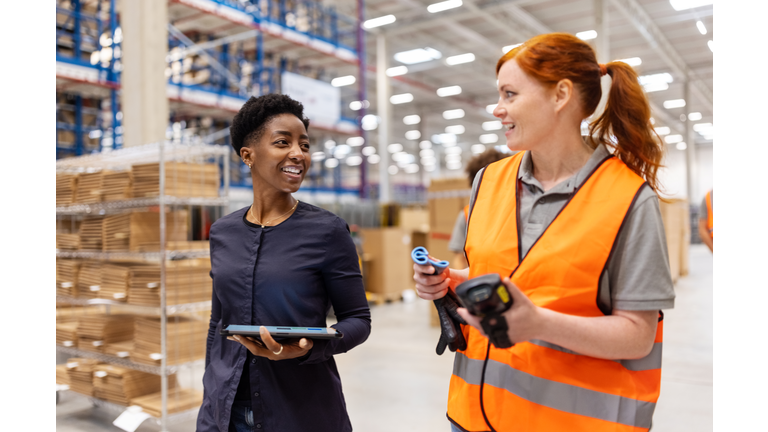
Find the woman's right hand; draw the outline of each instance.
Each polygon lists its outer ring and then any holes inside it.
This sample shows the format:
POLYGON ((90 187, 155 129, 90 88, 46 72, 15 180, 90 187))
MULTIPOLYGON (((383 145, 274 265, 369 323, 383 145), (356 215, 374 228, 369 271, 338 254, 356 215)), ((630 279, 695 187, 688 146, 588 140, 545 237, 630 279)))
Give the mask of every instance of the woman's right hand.
POLYGON ((437 275, 432 275, 435 269, 430 265, 424 265, 414 264, 414 274, 413 278, 416 283, 416 290, 419 297, 426 300, 433 300, 441 298, 446 295, 448 289, 453 288, 468 278, 468 269, 459 270, 447 268, 441 273, 437 275))

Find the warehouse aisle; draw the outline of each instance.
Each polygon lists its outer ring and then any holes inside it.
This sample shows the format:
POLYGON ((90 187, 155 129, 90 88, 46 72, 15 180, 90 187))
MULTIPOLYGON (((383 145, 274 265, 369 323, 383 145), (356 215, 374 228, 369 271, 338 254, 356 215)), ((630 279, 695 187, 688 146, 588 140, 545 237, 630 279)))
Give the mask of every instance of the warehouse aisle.
MULTIPOLYGON (((450 430, 445 415, 448 386, 453 356, 449 353, 439 357, 433 352, 440 332, 428 325, 431 303, 417 299, 409 303, 401 302, 372 307, 373 330, 368 342, 346 354, 336 356, 349 412, 354 429, 361 432, 387 432, 395 430, 426 432, 445 432, 450 430)), ((690 251, 690 275, 679 280, 676 287, 676 307, 665 315, 665 340, 661 397, 655 414, 653 432, 666 432, 686 430, 704 431, 712 430, 712 335, 712 306, 713 302, 712 255, 703 245, 692 245, 690 251)), ((93 407, 86 401, 73 395, 63 394, 57 409, 57 432, 92 431, 120 431, 110 423, 116 417, 93 407)), ((194 431, 194 420, 170 427, 171 431, 194 431)), ((138 431, 158 431, 159 427, 145 423, 138 431)))

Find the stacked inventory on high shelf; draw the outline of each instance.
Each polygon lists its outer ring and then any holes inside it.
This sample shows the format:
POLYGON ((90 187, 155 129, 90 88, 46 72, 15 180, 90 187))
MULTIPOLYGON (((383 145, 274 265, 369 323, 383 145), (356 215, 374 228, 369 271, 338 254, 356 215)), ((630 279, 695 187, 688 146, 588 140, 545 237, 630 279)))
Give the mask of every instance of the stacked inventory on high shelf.
POLYGON ((157 420, 165 431, 169 421, 185 420, 195 416, 202 400, 199 375, 203 368, 211 302, 210 259, 207 239, 210 224, 223 214, 228 204, 229 170, 224 168, 229 147, 202 144, 158 143, 95 155, 64 159, 57 161, 57 267, 56 271, 57 327, 57 351, 68 357, 66 365, 57 365, 57 390, 68 389, 91 398, 94 404, 122 411, 128 406, 137 405, 157 420))

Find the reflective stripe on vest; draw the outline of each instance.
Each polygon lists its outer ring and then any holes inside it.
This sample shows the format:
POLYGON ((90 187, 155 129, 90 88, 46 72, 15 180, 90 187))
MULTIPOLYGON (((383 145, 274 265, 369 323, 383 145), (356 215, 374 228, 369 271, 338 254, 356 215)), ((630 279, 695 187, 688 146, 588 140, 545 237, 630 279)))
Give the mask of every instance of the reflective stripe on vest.
MULTIPOLYGON (((462 326, 468 345, 465 351, 457 353, 449 392, 448 417, 468 431, 608 431, 635 432, 648 429, 659 391, 663 325, 659 320, 653 351, 643 359, 613 361, 586 356, 543 341, 519 343, 508 349, 496 349, 474 327, 462 326)), ((583 183, 521 261, 518 231, 518 172, 523 152, 489 165, 481 178, 468 224, 465 249, 470 267, 470 277, 491 273, 507 276, 538 306, 577 316, 596 317, 604 315, 597 306, 598 282, 607 265, 620 229, 644 182, 615 157, 607 157, 583 183)))
POLYGON ((707 228, 709 232, 711 238, 713 238, 713 218, 712 195, 712 191, 710 191, 706 194, 707 214, 708 212, 707 219, 707 228))

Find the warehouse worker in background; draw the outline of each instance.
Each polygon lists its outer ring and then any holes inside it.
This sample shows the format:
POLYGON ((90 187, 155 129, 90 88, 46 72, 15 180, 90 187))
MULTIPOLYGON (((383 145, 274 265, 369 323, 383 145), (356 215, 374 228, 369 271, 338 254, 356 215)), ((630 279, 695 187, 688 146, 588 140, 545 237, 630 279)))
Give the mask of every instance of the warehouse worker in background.
POLYGON ((496 348, 482 332, 479 319, 462 308, 458 311, 469 324, 462 327, 468 347, 457 351, 450 383, 447 414, 454 431, 550 431, 615 432, 649 430, 660 387, 661 370, 662 310, 674 307, 674 293, 659 205, 657 173, 665 147, 651 126, 649 104, 632 67, 620 61, 599 65, 591 45, 567 33, 538 35, 503 55, 497 63, 499 102, 493 113, 505 125, 508 148, 521 153, 487 166, 478 173, 473 186, 465 249, 470 268, 431 275, 433 267, 414 265, 417 292, 422 299, 438 299, 465 280, 489 273, 500 274, 515 303, 504 313, 512 348, 496 348), (591 124, 590 137, 581 137, 580 122, 593 114, 601 98, 601 76, 608 74, 612 82, 604 113, 591 124))
MULTIPOLYGON (((464 254, 464 246, 466 238, 466 223, 469 212, 469 204, 457 215, 456 220, 448 246, 449 250, 455 253, 451 266, 455 268, 467 268, 467 263, 464 254)), ((473 157, 467 164, 465 171, 468 175, 469 187, 471 188, 475 177, 479 170, 491 163, 510 156, 510 154, 506 154, 499 151, 494 148, 490 148, 473 157)))
POLYGON ((698 228, 700 238, 713 253, 713 192, 711 189, 705 196, 700 206, 698 228))
POLYGON ((355 247, 346 222, 331 212, 297 200, 292 196, 299 188, 310 166, 309 120, 304 117, 302 104, 285 95, 269 94, 250 98, 235 116, 230 129, 233 148, 250 170, 253 183, 253 204, 218 219, 212 226, 210 234, 211 275, 213 283, 210 323, 203 380, 204 396, 197 420, 197 431, 350 432, 352 428, 347 412, 339 375, 333 356, 348 351, 366 340, 370 333, 371 321, 355 247), (344 335, 343 339, 328 340, 292 339, 276 342, 262 326, 259 340, 241 336, 223 338, 218 333, 225 324, 315 327, 326 327, 326 316, 332 305, 338 320, 334 327, 344 335))

